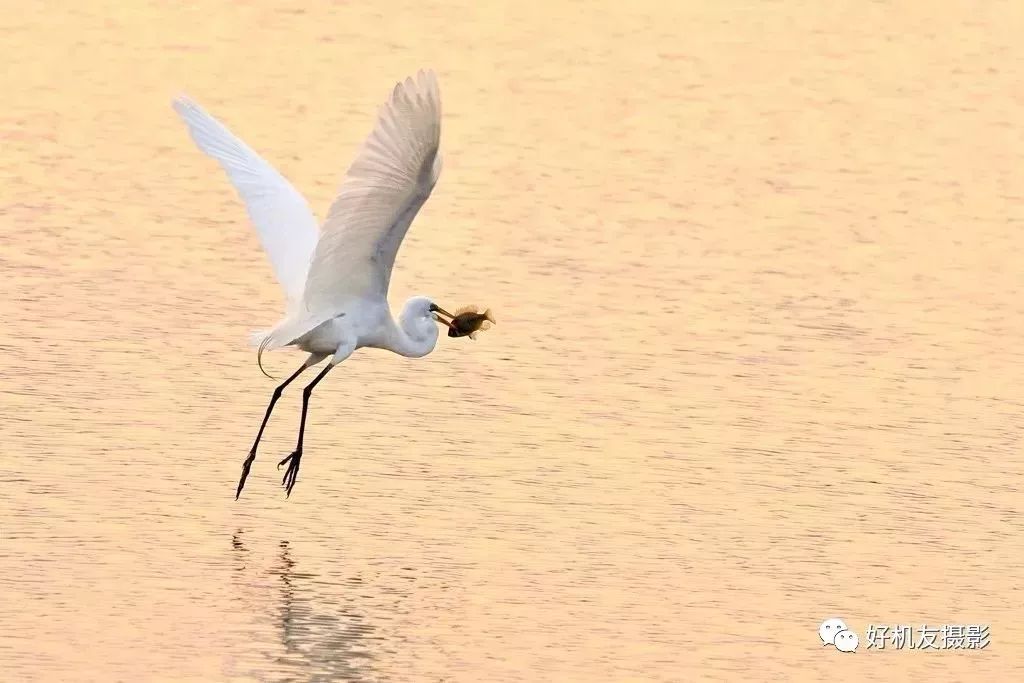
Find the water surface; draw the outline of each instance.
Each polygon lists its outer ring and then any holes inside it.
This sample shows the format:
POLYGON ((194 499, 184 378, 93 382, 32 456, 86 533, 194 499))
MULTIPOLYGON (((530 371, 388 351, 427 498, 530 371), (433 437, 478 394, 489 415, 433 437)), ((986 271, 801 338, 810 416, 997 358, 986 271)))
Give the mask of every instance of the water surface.
MULTIPOLYGON (((1022 249, 1024 10, 1015 2, 925 4, 773 2, 640 2, 354 3, 314 9, 299 3, 30 3, 0 17, 5 62, 0 130, 0 478, 0 671, 15 681, 586 681, 1019 679, 1024 671, 1021 413, 1024 400, 1022 249), (438 69, 443 96, 445 172, 399 254, 391 292, 393 306, 423 292, 450 309, 469 303, 492 307, 499 324, 476 340, 441 338, 436 353, 417 361, 361 350, 314 393, 300 482, 286 501, 275 465, 294 445, 300 391, 282 398, 241 500, 232 500, 237 476, 274 384, 259 373, 246 334, 277 321, 282 299, 242 207, 217 165, 196 150, 168 102, 186 91, 280 168, 321 214, 392 83, 424 65, 438 69), (816 626, 836 614, 862 632, 869 623, 989 623, 993 643, 982 652, 823 651, 816 626)), ((269 355, 270 372, 284 377, 302 358, 287 350, 269 355)))

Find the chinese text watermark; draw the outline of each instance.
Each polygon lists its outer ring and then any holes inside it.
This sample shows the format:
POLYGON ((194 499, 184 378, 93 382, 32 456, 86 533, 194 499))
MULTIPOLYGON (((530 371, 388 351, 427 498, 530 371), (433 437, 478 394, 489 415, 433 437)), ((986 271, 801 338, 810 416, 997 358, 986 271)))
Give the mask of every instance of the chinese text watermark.
POLYGON ((917 627, 905 624, 885 625, 868 624, 865 633, 866 649, 983 649, 988 646, 990 641, 990 626, 982 624, 955 624, 933 625, 922 624, 917 627))
MULTIPOLYGON (((990 627, 986 624, 954 624, 934 625, 922 624, 917 626, 909 624, 869 624, 865 630, 863 641, 867 650, 902 649, 935 650, 978 650, 986 648, 990 643, 990 627)), ((849 628, 844 620, 832 617, 823 621, 818 630, 819 637, 825 646, 833 645, 839 652, 854 653, 862 641, 856 631, 849 628)))

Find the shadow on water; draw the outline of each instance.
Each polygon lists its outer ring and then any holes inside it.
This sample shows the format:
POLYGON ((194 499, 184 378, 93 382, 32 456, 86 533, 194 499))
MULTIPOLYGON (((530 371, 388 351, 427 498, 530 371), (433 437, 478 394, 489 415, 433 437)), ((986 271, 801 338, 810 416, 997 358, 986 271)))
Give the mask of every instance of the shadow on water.
MULTIPOLYGON (((373 627, 366 623, 363 616, 346 607, 328 602, 317 588, 317 575, 299 571, 288 540, 281 540, 275 565, 268 572, 277 578, 278 590, 275 601, 279 635, 285 654, 270 657, 274 670, 282 676, 279 680, 324 681, 362 681, 372 676, 367 638, 373 639, 373 627)), ((237 571, 247 571, 249 551, 239 530, 232 537, 233 551, 242 560, 237 571)), ((350 581, 359 584, 360 579, 354 578, 350 581)))

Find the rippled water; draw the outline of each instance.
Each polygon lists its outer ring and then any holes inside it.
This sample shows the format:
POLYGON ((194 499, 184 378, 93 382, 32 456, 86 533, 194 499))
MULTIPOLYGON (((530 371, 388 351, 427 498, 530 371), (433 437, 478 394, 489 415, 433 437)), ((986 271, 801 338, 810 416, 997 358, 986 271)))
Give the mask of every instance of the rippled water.
MULTIPOLYGON (((359 3, 318 8, 297 3, 33 3, 2 15, 4 106, 0 116, 0 477, 0 678, 13 681, 265 680, 586 681, 1014 679, 1024 672, 1021 410, 1024 397, 1022 258, 1024 11, 1019 3, 809 3, 662 3, 359 3), (279 167, 322 213, 390 85, 424 65, 439 70, 443 97, 445 173, 402 248, 392 285, 393 306, 421 291, 452 308, 469 302, 493 307, 499 324, 475 341, 442 338, 436 353, 417 361, 361 350, 320 385, 313 397, 301 478, 286 501, 275 464, 295 443, 300 391, 284 394, 241 500, 233 501, 234 484, 274 384, 259 373, 245 335, 278 320, 281 297, 241 205, 218 167, 195 149, 168 102, 187 91, 279 167), (868 623, 989 623, 992 645, 981 651, 823 651, 816 627, 835 614, 863 632, 868 623)), ((268 365, 279 378, 298 365, 299 354, 275 351, 268 365)))

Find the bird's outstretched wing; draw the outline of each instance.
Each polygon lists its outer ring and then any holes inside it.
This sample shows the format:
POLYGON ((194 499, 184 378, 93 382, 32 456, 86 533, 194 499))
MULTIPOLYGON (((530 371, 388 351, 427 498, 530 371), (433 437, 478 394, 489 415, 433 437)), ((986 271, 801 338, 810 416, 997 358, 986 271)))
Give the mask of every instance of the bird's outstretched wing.
POLYGON ((306 200, 277 170, 196 103, 183 95, 173 100, 173 107, 187 125, 192 138, 198 147, 221 164, 245 205, 271 263, 277 279, 285 292, 290 310, 300 303, 310 262, 318 237, 317 221, 306 200))
POLYGON ((433 71, 421 71, 396 85, 389 99, 380 109, 374 128, 351 165, 330 208, 313 255, 303 296, 304 309, 311 313, 338 309, 354 298, 386 298, 394 261, 409 226, 435 186, 441 170, 440 141, 441 107, 437 78, 433 71))

